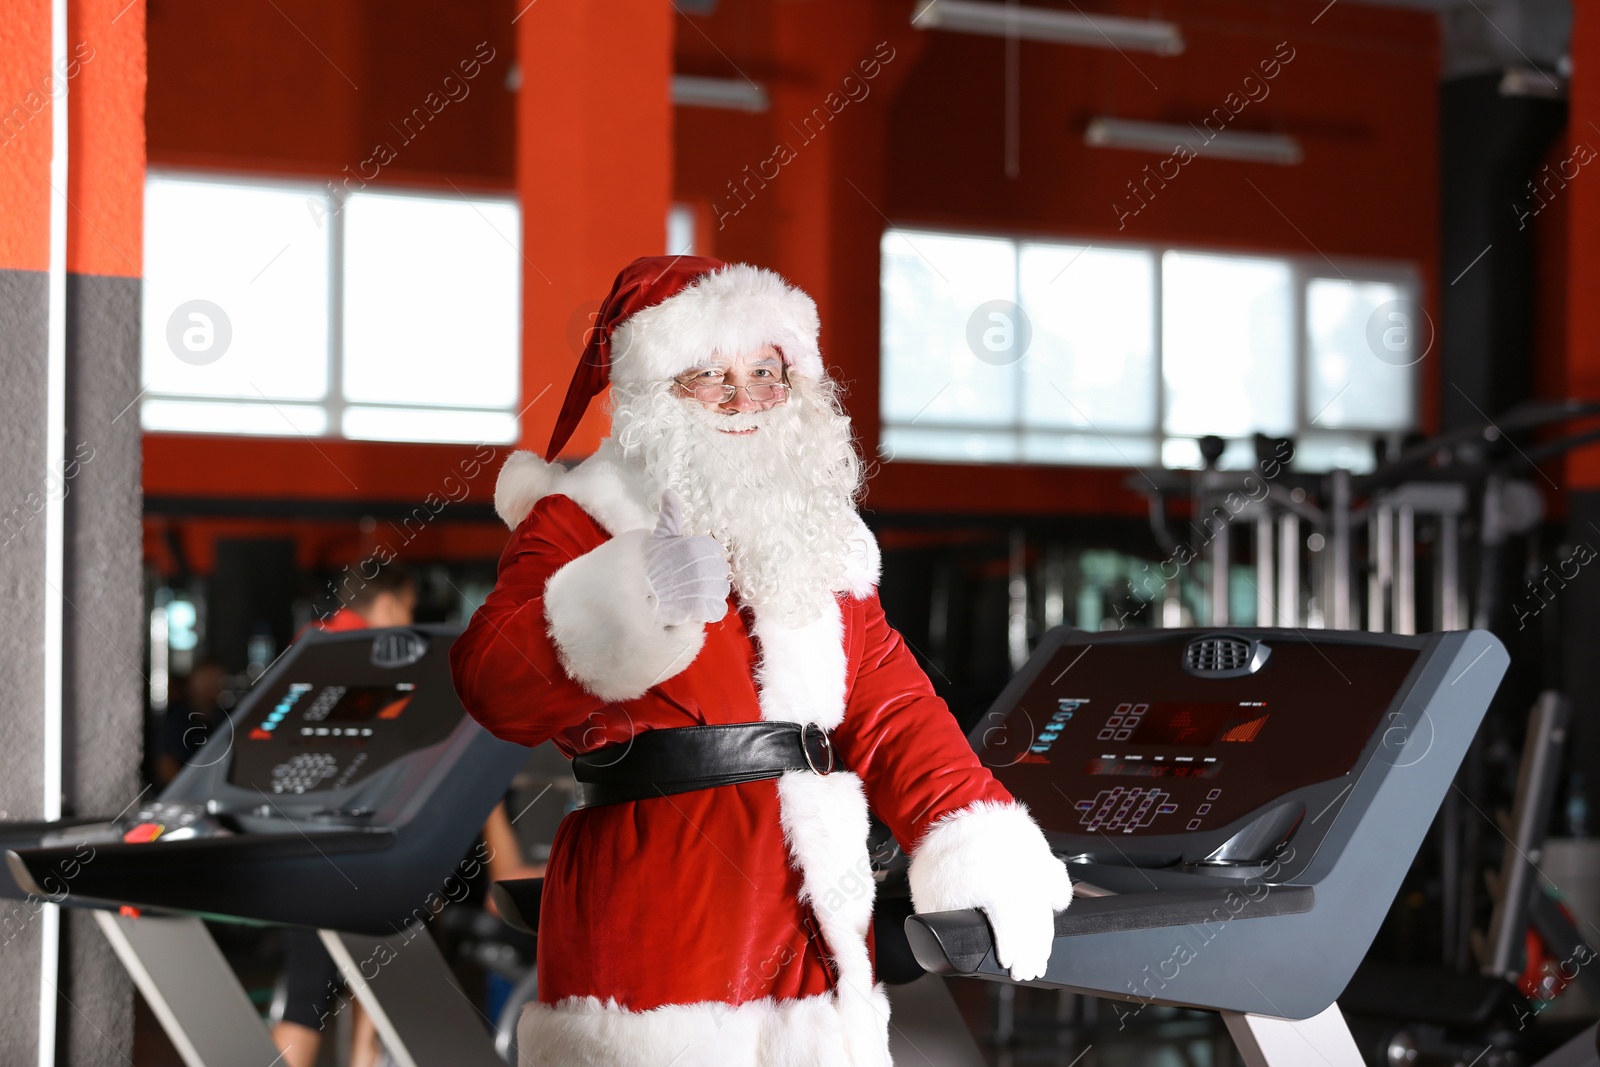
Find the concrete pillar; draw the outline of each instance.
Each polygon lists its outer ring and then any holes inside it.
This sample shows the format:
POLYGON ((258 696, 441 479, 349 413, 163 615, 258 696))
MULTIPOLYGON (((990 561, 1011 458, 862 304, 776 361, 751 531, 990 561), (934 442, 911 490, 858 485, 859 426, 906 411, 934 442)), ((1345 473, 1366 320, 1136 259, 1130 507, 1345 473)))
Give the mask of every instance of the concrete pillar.
MULTIPOLYGON (((70 0, 62 65, 52 62, 52 5, 46 0, 20 0, 0 24, 0 381, 0 583, 6 597, 0 640, 0 815, 7 819, 115 812, 136 798, 142 737, 143 673, 138 409, 139 373, 138 319, 143 176, 144 10, 143 0, 70 0), (50 371, 52 195, 63 196, 54 226, 64 230, 62 313, 65 373, 52 385, 50 371), (56 462, 50 460, 52 402, 63 413, 56 462), (51 181, 51 159, 66 151, 65 186, 51 181), (53 118, 65 102, 67 139, 62 143, 53 118), (62 563, 54 577, 46 562, 56 550, 62 563)), ((59 929, 48 908, 34 902, 3 902, 7 919, 0 951, 0 1048, 7 1063, 122 1064, 131 1056, 133 988, 90 919, 62 908, 59 929)))

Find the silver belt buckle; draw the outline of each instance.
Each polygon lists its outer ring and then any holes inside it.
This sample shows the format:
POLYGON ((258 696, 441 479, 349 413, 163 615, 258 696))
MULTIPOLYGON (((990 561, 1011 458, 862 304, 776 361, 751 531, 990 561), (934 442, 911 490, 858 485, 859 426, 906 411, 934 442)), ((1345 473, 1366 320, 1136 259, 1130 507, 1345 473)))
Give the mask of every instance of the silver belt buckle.
POLYGON ((801 727, 801 742, 803 755, 810 770, 820 776, 828 776, 836 768, 836 751, 828 732, 815 722, 808 722, 801 727), (817 733, 827 757, 825 769, 819 768, 813 758, 808 740, 809 732, 814 729, 817 733))

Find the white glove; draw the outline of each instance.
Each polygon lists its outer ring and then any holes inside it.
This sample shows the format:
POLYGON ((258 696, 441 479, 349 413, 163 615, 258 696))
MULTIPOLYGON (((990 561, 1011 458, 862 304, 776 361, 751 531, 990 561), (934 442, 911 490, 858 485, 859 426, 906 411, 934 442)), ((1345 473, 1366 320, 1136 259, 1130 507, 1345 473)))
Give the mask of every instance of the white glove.
POLYGON ((925 913, 975 908, 983 910, 993 932, 996 961, 1017 981, 1034 980, 1045 975, 1054 942, 1054 913, 1069 906, 1074 892, 1064 864, 1052 854, 1046 837, 1022 804, 981 801, 934 824, 913 853, 908 874, 916 912, 925 913))
POLYGON ((643 547, 646 577, 654 596, 657 621, 666 627, 690 623, 703 624, 718 621, 725 615, 731 586, 729 567, 722 547, 715 539, 705 535, 687 536, 682 535, 681 501, 676 492, 669 489, 662 493, 659 521, 643 547))
POLYGON ((1054 914, 1066 908, 1072 900, 1073 889, 1064 864, 1048 853, 1031 865, 1031 869, 1018 877, 1002 900, 984 904, 983 908, 994 934, 994 949, 997 962, 1008 970, 1013 980, 1028 981, 1040 978, 1046 973, 1054 942, 1054 914))

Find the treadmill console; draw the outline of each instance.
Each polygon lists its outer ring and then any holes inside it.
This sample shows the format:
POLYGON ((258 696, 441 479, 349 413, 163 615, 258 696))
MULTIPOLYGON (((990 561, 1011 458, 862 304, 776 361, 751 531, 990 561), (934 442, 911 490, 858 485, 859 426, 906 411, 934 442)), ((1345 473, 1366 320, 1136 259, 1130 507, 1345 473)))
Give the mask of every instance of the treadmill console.
POLYGON ((391 820, 443 757, 443 748, 477 731, 458 702, 450 677, 447 650, 457 628, 419 626, 410 628, 308 634, 267 673, 232 714, 219 736, 208 742, 162 796, 167 802, 200 804, 244 829, 269 829, 274 822, 310 820, 310 825, 358 825, 391 820))
MULTIPOLYGON (((976 751, 1006 788, 1028 805, 1080 888, 1071 906, 1055 916, 1056 946, 1040 984, 1142 1005, 1160 1003, 1294 1019, 1316 1017, 1337 999, 1371 945, 1451 785, 1510 661, 1502 644, 1484 630, 1409 636, 1326 630, 1256 629, 1087 632, 1052 630, 969 737, 976 751)), ((930 971, 1007 980, 982 910, 911 915, 904 924, 914 955, 930 971)), ((1295 1045, 1289 1062, 1306 1058, 1295 1045)))
POLYGON ((1182 863, 1253 868, 1268 862, 1291 837, 1306 843, 1328 824, 1363 767, 1418 725, 1403 696, 1420 654, 1417 642, 1319 632, 1314 638, 1294 631, 1207 632, 1166 630, 1105 640, 1105 635, 1064 630, 1053 633, 1054 651, 1038 655, 970 736, 983 761, 1016 797, 1028 805, 1060 853, 1127 865, 1170 866, 1182 863))
POLYGON ((460 626, 422 626, 307 634, 277 659, 159 796, 139 799, 110 822, 29 824, 4 841, 10 884, 0 881, 0 896, 20 897, 37 889, 88 844, 95 860, 73 869, 70 903, 86 907, 117 907, 386 935, 415 919, 417 906, 437 894, 440 879, 455 867, 527 758, 527 748, 491 736, 469 716, 454 691, 448 655, 460 626))
POLYGON ((412 680, 364 686, 290 680, 264 693, 244 722, 227 781, 233 785, 277 795, 339 790, 361 782, 408 752, 444 740, 456 723, 437 715, 429 716, 412 680), (406 716, 413 704, 419 704, 415 713, 406 716))

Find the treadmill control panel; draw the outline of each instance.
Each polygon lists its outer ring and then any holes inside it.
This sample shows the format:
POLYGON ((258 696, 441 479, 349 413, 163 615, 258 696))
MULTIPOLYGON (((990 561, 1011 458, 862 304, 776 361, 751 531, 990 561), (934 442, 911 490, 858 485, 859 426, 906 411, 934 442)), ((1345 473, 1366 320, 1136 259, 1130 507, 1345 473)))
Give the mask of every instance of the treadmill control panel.
POLYGON ((245 833, 276 832, 285 818, 321 829, 349 826, 367 827, 415 817, 415 792, 430 788, 430 768, 457 758, 458 749, 480 733, 457 698, 449 670, 448 650, 460 627, 423 624, 414 627, 307 633, 278 659, 229 715, 226 726, 162 793, 163 801, 202 805, 228 829, 245 833))
POLYGON ((117 820, 116 828, 124 842, 144 843, 160 839, 170 841, 212 836, 228 833, 207 811, 205 805, 194 803, 165 803, 158 800, 142 804, 130 815, 117 820))
POLYGON ((444 740, 456 726, 460 715, 428 715, 429 704, 418 701, 418 684, 405 680, 376 685, 319 684, 308 681, 287 681, 262 697, 238 726, 232 764, 227 777, 230 784, 260 791, 268 796, 333 791, 352 786, 416 749, 444 740))
POLYGON ((1284 634, 1266 637, 1271 655, 1259 657, 1257 668, 1212 676, 1185 667, 1185 647, 1197 637, 1191 631, 1153 631, 1148 639, 1095 642, 1095 634, 1074 633, 1019 684, 976 727, 970 737, 982 760, 1014 795, 1029 806, 1060 852, 1179 852, 1193 861, 1236 852, 1222 846, 1253 827, 1261 849, 1293 832, 1317 786, 1328 785, 1331 798, 1379 745, 1390 722, 1384 718, 1418 659, 1417 648, 1284 634))

